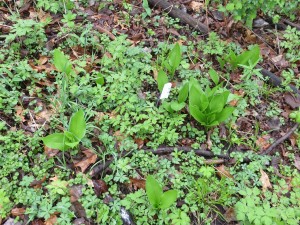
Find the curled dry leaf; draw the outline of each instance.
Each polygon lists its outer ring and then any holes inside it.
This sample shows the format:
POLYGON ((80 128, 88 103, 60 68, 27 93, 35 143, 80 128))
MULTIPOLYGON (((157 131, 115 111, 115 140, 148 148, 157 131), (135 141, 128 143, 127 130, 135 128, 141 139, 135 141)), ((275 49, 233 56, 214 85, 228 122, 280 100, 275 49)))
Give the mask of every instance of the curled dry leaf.
POLYGON ((262 183, 262 189, 264 193, 268 188, 272 188, 272 186, 269 179, 268 175, 261 169, 260 168, 261 178, 259 179, 262 183))
POLYGON ((24 214, 26 210, 25 208, 15 208, 11 210, 11 215, 14 216, 19 216, 24 215, 24 214))
POLYGON ((228 170, 227 166, 226 168, 223 164, 221 165, 217 167, 216 166, 217 171, 217 175, 221 178, 224 177, 229 178, 233 178, 233 177, 228 170))
POLYGON ((103 180, 92 180, 94 188, 94 191, 97 197, 99 197, 104 193, 108 191, 108 188, 106 184, 103 180))
POLYGON ((195 12, 200 12, 201 9, 204 8, 204 3, 199 2, 195 1, 192 1, 189 6, 190 6, 191 9, 195 12))
POLYGON ((130 178, 130 182, 129 184, 132 189, 136 190, 140 189, 144 189, 145 191, 145 180, 141 179, 134 178, 130 178))
POLYGON ((82 152, 87 156, 82 160, 81 161, 74 163, 75 167, 80 167, 82 172, 84 172, 90 165, 95 163, 97 159, 97 155, 90 150, 88 149, 82 152))
POLYGON ((48 158, 50 158, 56 156, 59 152, 59 150, 57 149, 53 149, 46 146, 44 146, 44 151, 48 158))
POLYGON ((71 187, 69 191, 71 198, 70 196, 70 200, 72 203, 78 201, 79 197, 80 198, 82 194, 83 185, 75 185, 71 187))
POLYGON ((270 145, 270 143, 268 143, 269 138, 270 140, 270 135, 265 135, 261 137, 256 140, 256 145, 262 150, 266 150, 270 145))
POLYGON ((294 164, 295 162, 295 166, 300 172, 300 156, 298 155, 296 155, 295 157, 294 164))
POLYGON ((45 221, 44 225, 52 225, 56 224, 57 218, 58 217, 54 214, 53 214, 45 221))
POLYGON ((300 99, 299 95, 298 97, 296 97, 293 95, 288 93, 284 95, 285 102, 293 109, 294 109, 300 106, 300 99))

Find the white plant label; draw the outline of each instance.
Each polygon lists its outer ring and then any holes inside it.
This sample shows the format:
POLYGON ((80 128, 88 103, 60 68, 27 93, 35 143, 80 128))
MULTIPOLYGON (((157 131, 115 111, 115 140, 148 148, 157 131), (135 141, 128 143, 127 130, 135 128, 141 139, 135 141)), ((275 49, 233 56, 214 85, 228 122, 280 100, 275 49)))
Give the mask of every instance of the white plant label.
POLYGON ((165 99, 169 97, 167 96, 169 96, 172 85, 172 83, 166 83, 163 88, 162 92, 160 96, 160 99, 165 99))

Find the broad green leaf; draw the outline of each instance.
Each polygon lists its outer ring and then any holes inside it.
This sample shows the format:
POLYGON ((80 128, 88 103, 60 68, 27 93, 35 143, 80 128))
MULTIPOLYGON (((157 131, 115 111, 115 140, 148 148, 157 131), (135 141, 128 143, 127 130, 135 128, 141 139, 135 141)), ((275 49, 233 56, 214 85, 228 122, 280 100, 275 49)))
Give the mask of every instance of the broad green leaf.
POLYGON ((147 15, 150 16, 151 16, 151 10, 148 3, 148 0, 143 0, 142 5, 144 9, 145 10, 147 15))
POLYGON ((260 49, 258 45, 257 45, 252 48, 252 49, 248 51, 244 51, 243 53, 238 56, 237 57, 237 63, 243 65, 249 65, 249 60, 253 64, 257 63, 260 57, 260 49))
POLYGON ((160 204, 159 208, 163 209, 167 209, 168 208, 173 204, 176 202, 177 197, 178 193, 177 190, 171 190, 164 192, 162 195, 160 204))
POLYGON ((47 147, 64 151, 70 148, 65 144, 65 140, 66 138, 64 134, 65 133, 55 133, 50 135, 49 135, 43 138, 42 137, 43 142, 47 147))
POLYGON ((225 59, 224 61, 221 57, 217 56, 217 61, 219 62, 221 69, 223 69, 225 65, 226 61, 225 63, 225 59))
POLYGON ((171 71, 170 71, 172 75, 173 76, 175 72, 175 71, 178 67, 180 65, 181 59, 181 52, 180 45, 177 43, 176 43, 172 50, 171 50, 169 54, 168 61, 171 67, 171 71))
POLYGON ((149 201, 154 208, 158 208, 160 204, 162 195, 163 195, 163 191, 162 188, 159 183, 155 180, 153 176, 149 175, 146 180, 146 191, 149 201))
POLYGON ((102 74, 100 73, 98 73, 97 76, 96 83, 102 86, 103 84, 104 86, 104 78, 102 74))
POLYGON ((211 100, 209 104, 209 107, 207 111, 206 112, 210 113, 221 112, 224 107, 225 103, 224 105, 224 96, 221 94, 216 94, 218 95, 214 95, 211 100))
POLYGON ((162 91, 165 84, 168 83, 168 78, 166 73, 162 70, 161 69, 158 73, 157 81, 158 85, 158 88, 160 92, 162 91))
POLYGON ((200 90, 194 86, 193 85, 190 89, 189 98, 189 105, 196 106, 202 111, 204 111, 207 107, 209 103, 209 102, 205 94, 200 90))
POLYGON ((221 112, 216 114, 216 120, 220 123, 228 119, 232 114, 235 108, 233 107, 228 107, 224 108, 221 112))
POLYGON ((171 108, 175 111, 179 111, 185 107, 185 102, 177 103, 179 102, 174 101, 172 102, 171 103, 171 108))
POLYGON ((70 62, 64 54, 64 53, 57 49, 55 49, 53 55, 54 66, 55 66, 57 70, 61 72, 65 72, 68 76, 70 74, 72 67, 71 63, 70 62))
POLYGON ((235 4, 233 3, 228 3, 226 6, 226 10, 230 12, 234 10, 235 6, 235 4))
POLYGON ((228 98, 230 94, 230 91, 225 91, 221 93, 223 95, 224 101, 224 106, 227 102, 228 98))
POLYGON ((71 120, 70 118, 69 131, 70 132, 77 137, 78 140, 80 140, 84 137, 86 130, 86 122, 84 117, 84 113, 82 109, 79 110, 79 111, 72 115, 71 120))
POLYGON ((171 103, 169 102, 163 101, 162 105, 169 113, 173 113, 174 111, 171 106, 171 103))
POLYGON ((65 145, 66 145, 71 148, 73 148, 77 146, 78 145, 80 140, 72 133, 68 131, 64 131, 65 139, 65 145))
POLYGON ((189 107, 190 113, 194 119, 198 121, 201 124, 205 124, 206 122, 206 116, 200 111, 198 107, 194 105, 190 105, 189 107))
POLYGON ((212 80, 215 84, 216 86, 219 82, 219 76, 215 70, 214 69, 210 69, 209 72, 208 72, 212 80))
POLYGON ((182 87, 179 92, 178 98, 178 102, 180 103, 185 102, 188 96, 189 88, 189 84, 187 81, 182 87))

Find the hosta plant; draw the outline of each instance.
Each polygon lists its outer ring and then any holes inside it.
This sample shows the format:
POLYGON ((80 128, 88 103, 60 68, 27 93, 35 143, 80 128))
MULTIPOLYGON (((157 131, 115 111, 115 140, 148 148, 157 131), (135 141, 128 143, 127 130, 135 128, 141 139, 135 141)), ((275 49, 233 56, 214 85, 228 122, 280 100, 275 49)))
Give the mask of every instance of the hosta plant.
POLYGON ((68 130, 67 130, 62 133, 55 133, 47 136, 42 139, 45 145, 50 148, 57 149, 64 151, 68 150, 68 149, 76 147, 85 135, 86 131, 86 122, 84 117, 84 113, 82 109, 79 110, 79 111, 72 115, 71 119, 70 120, 68 130))
POLYGON ((206 127, 211 127, 216 126, 228 119, 232 114, 234 110, 234 107, 228 106, 227 101, 230 93, 228 90, 220 91, 222 83, 218 84, 219 80, 217 73, 213 70, 210 70, 209 74, 216 85, 212 90, 208 85, 204 91, 203 91, 200 85, 197 80, 193 79, 190 80, 189 101, 189 107, 190 113, 194 119, 195 119, 202 125, 206 127))

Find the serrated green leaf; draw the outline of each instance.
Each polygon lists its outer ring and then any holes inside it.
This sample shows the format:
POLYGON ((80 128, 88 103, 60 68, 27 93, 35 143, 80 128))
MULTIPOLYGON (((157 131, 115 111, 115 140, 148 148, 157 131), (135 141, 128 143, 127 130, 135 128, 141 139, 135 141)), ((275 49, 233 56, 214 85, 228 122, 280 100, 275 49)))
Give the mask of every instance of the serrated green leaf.
POLYGON ((178 192, 176 191, 178 190, 170 190, 165 192, 164 192, 161 197, 161 201, 159 207, 159 208, 163 209, 167 209, 168 208, 173 204, 174 204, 177 199, 178 192))
POLYGON ((180 103, 185 102, 188 96, 189 88, 189 83, 187 83, 189 82, 185 83, 182 87, 179 92, 178 98, 178 102, 180 103))
POLYGON ((43 142, 47 147, 64 151, 70 148, 65 144, 65 140, 66 138, 64 134, 65 133, 55 133, 50 135, 49 135, 43 138, 42 137, 43 142))
POLYGON ((228 119, 232 114, 235 108, 233 107, 228 107, 224 108, 221 112, 216 114, 216 120, 220 123, 228 119))
POLYGON ((86 122, 84 117, 84 113, 82 109, 79 110, 79 111, 72 115, 71 120, 70 118, 69 131, 70 132, 77 137, 78 140, 80 140, 84 137, 86 130, 86 122))
POLYGON ((165 84, 168 83, 168 78, 166 73, 162 70, 161 69, 158 73, 157 79, 158 87, 158 88, 160 92, 162 91, 165 84))
POLYGON ((150 203, 154 208, 158 208, 160 204, 162 195, 163 195, 163 191, 162 188, 159 183, 155 180, 153 176, 149 175, 146 180, 146 192, 150 203))
POLYGON ((185 107, 185 102, 179 103, 175 101, 174 101, 172 102, 171 103, 171 108, 175 111, 179 111, 185 107))
POLYGON ((212 80, 215 84, 216 86, 219 82, 219 76, 215 70, 214 69, 210 69, 209 72, 208 72, 212 80))

